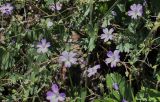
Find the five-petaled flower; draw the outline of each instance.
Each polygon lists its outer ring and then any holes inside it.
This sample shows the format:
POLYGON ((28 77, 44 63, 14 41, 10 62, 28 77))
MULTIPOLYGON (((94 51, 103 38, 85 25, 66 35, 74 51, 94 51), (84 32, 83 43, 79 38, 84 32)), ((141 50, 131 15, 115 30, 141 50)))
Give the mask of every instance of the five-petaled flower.
POLYGON ((77 64, 77 58, 75 58, 77 54, 71 51, 72 52, 63 51, 60 57, 59 58, 60 63, 63 63, 64 61, 64 66, 69 68, 69 66, 70 68, 72 64, 77 64))
POLYGON ((1 4, 0 9, 1 12, 4 16, 4 14, 9 15, 11 14, 13 10, 13 6, 9 3, 7 3, 2 5, 1 4))
POLYGON ((131 16, 132 19, 137 19, 139 15, 139 17, 141 17, 143 12, 142 7, 142 5, 140 4, 134 4, 130 6, 130 9, 132 9, 128 11, 128 15, 131 16))
POLYGON ((90 77, 96 74, 97 73, 97 69, 101 68, 100 67, 100 65, 95 65, 94 67, 90 68, 88 68, 87 73, 88 71, 88 75, 86 76, 90 77))
POLYGON ((108 65, 110 62, 111 64, 111 66, 112 68, 117 66, 116 65, 119 61, 120 63, 120 58, 119 51, 117 50, 113 51, 115 52, 109 51, 107 54, 108 57, 110 57, 105 59, 105 63, 108 65))
POLYGON ((117 90, 115 91, 119 90, 119 87, 117 83, 113 83, 112 87, 113 85, 113 89, 117 90))
POLYGON ((52 46, 50 44, 50 42, 47 42, 46 39, 42 39, 37 45, 37 49, 38 47, 37 52, 40 53, 46 53, 48 51, 48 47, 52 46))
POLYGON ((64 101, 66 96, 65 93, 59 93, 59 87, 55 84, 53 84, 51 88, 52 90, 53 91, 49 91, 48 90, 46 99, 50 101, 51 102, 57 102, 62 101, 60 102, 64 101))
POLYGON ((113 39, 113 35, 112 34, 114 30, 113 28, 109 29, 108 28, 104 28, 103 30, 103 34, 101 34, 101 39, 104 39, 104 42, 108 42, 106 41, 111 40, 113 39))
POLYGON ((62 9, 62 4, 59 2, 55 3, 54 3, 49 6, 49 8, 53 11, 57 10, 58 11, 62 9))

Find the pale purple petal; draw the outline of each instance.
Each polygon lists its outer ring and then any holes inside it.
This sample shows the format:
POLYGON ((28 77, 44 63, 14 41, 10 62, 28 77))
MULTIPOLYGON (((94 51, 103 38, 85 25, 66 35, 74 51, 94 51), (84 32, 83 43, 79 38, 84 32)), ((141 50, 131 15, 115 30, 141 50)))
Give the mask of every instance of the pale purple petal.
POLYGON ((128 10, 128 15, 131 16, 135 14, 135 12, 130 10, 129 12, 128 10))
POLYGON ((39 53, 41 53, 41 48, 38 48, 37 51, 39 53))
POLYGON ((111 68, 116 67, 116 63, 117 65, 116 61, 112 61, 111 64, 111 68))
POLYGON ((54 94, 52 91, 48 91, 47 94, 47 96, 53 96, 54 94))
POLYGON ((60 63, 61 62, 67 61, 66 57, 62 56, 60 56, 59 59, 60 63))
POLYGON ((97 69, 96 70, 100 68, 100 65, 95 65, 93 68, 97 69))
POLYGON ((119 50, 115 50, 114 52, 114 56, 117 58, 120 58, 119 54, 119 50))
POLYGON ((50 47, 51 46, 49 41, 48 43, 47 41, 46 46, 46 47, 50 47))
POLYGON ((52 90, 55 94, 59 93, 59 89, 57 85, 58 84, 53 84, 52 86, 52 90))
POLYGON ((104 34, 108 33, 108 28, 104 28, 103 31, 104 34))
POLYGON ((122 102, 129 102, 127 100, 123 98, 122 102))
POLYGON ((106 57, 105 62, 107 65, 112 62, 113 59, 111 58, 107 58, 106 57))
POLYGON ((88 74, 87 76, 90 77, 96 73, 98 71, 92 68, 90 68, 87 70, 88 74))
POLYGON ((50 91, 48 91, 46 95, 47 95, 46 99, 49 100, 51 100, 54 95, 54 93, 50 91))
POLYGON ((64 101, 66 97, 65 93, 60 93, 58 99, 60 101, 64 101))
POLYGON ((101 39, 104 39, 108 36, 106 34, 101 34, 101 39))
POLYGON ((69 54, 67 51, 63 51, 62 53, 62 57, 63 56, 66 58, 68 58, 69 54))
POLYGON ((112 34, 114 30, 112 27, 109 31, 109 34, 112 34))
POLYGON ((119 87, 117 83, 113 83, 113 87, 116 91, 119 90, 119 87))
POLYGON ((112 51, 108 51, 107 55, 108 57, 112 57, 113 55, 112 51))
POLYGON ((107 42, 109 40, 108 35, 104 40, 104 42, 107 42))
POLYGON ((64 65, 64 66, 68 68, 71 67, 71 63, 72 62, 66 61, 64 65))
POLYGON ((48 48, 41 48, 41 52, 44 53, 46 53, 48 50, 48 48))
POLYGON ((70 52, 69 55, 69 57, 75 57, 76 55, 76 53, 70 52))
POLYGON ((101 68, 100 67, 100 65, 95 65, 94 67, 90 68, 88 68, 87 73, 88 71, 88 75, 86 76, 91 77, 93 74, 94 76, 97 72, 97 69, 101 68))
POLYGON ((41 48, 42 46, 43 45, 39 42, 36 46, 38 49, 38 47, 41 48))
POLYGON ((42 39, 41 42, 42 45, 46 45, 46 39, 42 39))
POLYGON ((130 9, 134 11, 137 7, 136 4, 134 4, 130 6, 130 9))
POLYGON ((112 40, 113 39, 113 35, 109 35, 108 38, 108 39, 112 40))
POLYGON ((142 5, 141 4, 137 4, 137 10, 140 11, 142 10, 142 5))
POLYGON ((70 62, 74 64, 77 64, 77 59, 75 58, 70 58, 70 62))
POLYGON ((56 8, 58 11, 61 10, 62 6, 62 3, 61 5, 58 1, 58 3, 56 3, 56 8))

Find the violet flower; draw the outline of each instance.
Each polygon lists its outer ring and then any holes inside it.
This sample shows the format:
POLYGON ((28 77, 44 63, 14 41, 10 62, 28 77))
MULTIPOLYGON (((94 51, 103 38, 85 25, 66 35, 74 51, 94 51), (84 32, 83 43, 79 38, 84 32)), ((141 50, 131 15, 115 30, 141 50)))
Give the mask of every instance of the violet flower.
POLYGON ((108 65, 110 62, 111 64, 111 66, 112 68, 117 66, 115 65, 120 61, 120 57, 119 52, 118 50, 113 51, 115 52, 109 51, 107 54, 108 57, 110 57, 105 59, 105 63, 108 65))
POLYGON ((113 87, 116 91, 119 90, 119 87, 117 83, 113 83, 112 87, 113 85, 113 87))
POLYGON ((111 13, 113 16, 117 16, 117 13, 115 11, 111 11, 111 13))
POLYGON ((127 100, 123 98, 122 102, 129 102, 127 100))
POLYGON ((47 97, 45 98, 51 102, 59 102, 59 101, 63 102, 64 101, 66 96, 65 93, 59 93, 59 89, 57 85, 55 84, 53 84, 51 88, 52 90, 47 92, 47 97))
POLYGON ((134 4, 130 6, 130 9, 132 9, 128 11, 128 15, 131 16, 132 19, 137 19, 137 18, 142 16, 143 10, 142 9, 142 5, 140 4, 134 4))
POLYGON ((7 3, 2 5, 1 4, 0 9, 1 12, 4 16, 4 14, 9 15, 11 14, 13 10, 13 5, 12 7, 10 3, 7 3))
POLYGON ((111 40, 113 39, 113 35, 112 34, 114 30, 113 28, 110 29, 106 28, 104 29, 103 30, 103 34, 101 34, 101 39, 104 39, 104 42, 108 42, 106 41, 111 40))
POLYGON ((59 2, 55 3, 54 3, 49 6, 49 7, 52 11, 56 11, 57 10, 58 11, 62 9, 62 4, 59 2))
POLYGON ((88 73, 88 77, 90 77, 96 74, 97 73, 97 69, 101 68, 100 67, 100 65, 95 65, 94 67, 90 68, 89 67, 87 71, 88 73))
POLYGON ((37 49, 38 47, 37 52, 40 53, 46 53, 48 51, 48 47, 52 46, 50 44, 50 42, 47 42, 46 39, 42 39, 37 45, 37 49))
POLYGON ((71 50, 71 52, 63 51, 60 57, 59 58, 60 63, 63 63, 64 61, 64 66, 69 68, 69 66, 70 68, 72 64, 77 64, 77 58, 75 58, 77 54, 72 52, 71 50))

